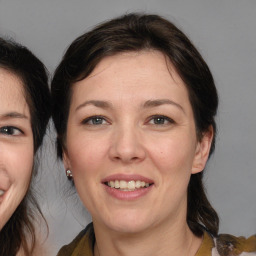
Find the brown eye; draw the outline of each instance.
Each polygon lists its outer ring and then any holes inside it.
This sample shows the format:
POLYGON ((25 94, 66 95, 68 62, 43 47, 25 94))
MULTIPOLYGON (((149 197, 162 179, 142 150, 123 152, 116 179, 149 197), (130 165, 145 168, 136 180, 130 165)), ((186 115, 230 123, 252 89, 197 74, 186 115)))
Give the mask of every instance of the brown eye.
POLYGON ((12 136, 16 136, 22 134, 22 131, 19 129, 15 127, 11 126, 5 126, 0 128, 0 133, 5 135, 12 136))

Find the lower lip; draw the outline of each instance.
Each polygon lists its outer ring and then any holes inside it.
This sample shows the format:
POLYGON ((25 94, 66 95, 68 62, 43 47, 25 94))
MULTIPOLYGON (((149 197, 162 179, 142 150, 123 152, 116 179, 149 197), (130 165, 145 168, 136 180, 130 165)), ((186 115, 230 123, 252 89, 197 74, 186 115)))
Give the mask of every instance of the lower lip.
POLYGON ((109 194, 115 198, 121 200, 127 200, 125 201, 135 200, 144 196, 152 189, 153 185, 148 186, 150 187, 142 188, 132 191, 125 191, 113 188, 108 186, 104 184, 106 190, 108 194, 109 194))

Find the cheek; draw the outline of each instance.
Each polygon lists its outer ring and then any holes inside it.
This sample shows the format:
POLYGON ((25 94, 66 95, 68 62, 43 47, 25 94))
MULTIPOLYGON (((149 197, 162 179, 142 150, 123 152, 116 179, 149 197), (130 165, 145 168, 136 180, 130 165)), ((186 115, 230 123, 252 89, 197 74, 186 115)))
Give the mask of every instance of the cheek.
POLYGON ((151 155, 151 158, 161 171, 168 173, 173 172, 179 172, 182 170, 186 171, 186 172, 191 170, 195 152, 193 146, 194 144, 192 140, 188 138, 187 140, 178 137, 170 139, 167 137, 158 141, 157 145, 155 144, 150 146, 149 154, 151 155))
POLYGON ((33 143, 25 143, 20 145, 16 144, 9 146, 5 146, 5 149, 3 153, 2 153, 7 171, 11 173, 9 174, 15 176, 20 176, 20 178, 30 176, 32 170, 34 157, 33 147, 33 143))
POLYGON ((32 173, 33 165, 33 147, 31 144, 27 145, 20 145, 6 146, 4 152, 1 152, 1 159, 4 163, 5 168, 7 172, 9 183, 10 181, 10 186, 9 190, 6 195, 7 196, 2 203, 0 210, 0 218, 4 221, 0 223, 0 226, 4 226, 5 224, 12 215, 16 209, 23 199, 28 189, 30 182, 32 173))
POLYGON ((74 175, 86 175, 90 173, 94 173, 96 169, 98 169, 100 165, 102 165, 104 157, 106 156, 107 150, 107 143, 103 143, 105 142, 101 140, 92 139, 88 138, 84 138, 78 141, 70 139, 70 143, 67 143, 68 153, 70 161, 70 167, 74 175))
POLYGON ((88 139, 88 136, 80 137, 80 140, 74 140, 70 137, 67 141, 67 146, 70 168, 72 171, 74 181, 76 189, 79 195, 81 200, 88 210, 92 213, 94 209, 97 209, 98 198, 100 198, 98 187, 101 172, 105 163, 104 158, 106 155, 106 144, 102 144, 99 140, 92 139, 88 139))
POLYGON ((25 194, 29 185, 32 174, 34 157, 33 147, 32 147, 27 146, 25 150, 21 148, 14 153, 16 154, 12 157, 13 161, 13 167, 12 165, 13 172, 13 176, 15 180, 15 183, 19 186, 21 191, 25 194))

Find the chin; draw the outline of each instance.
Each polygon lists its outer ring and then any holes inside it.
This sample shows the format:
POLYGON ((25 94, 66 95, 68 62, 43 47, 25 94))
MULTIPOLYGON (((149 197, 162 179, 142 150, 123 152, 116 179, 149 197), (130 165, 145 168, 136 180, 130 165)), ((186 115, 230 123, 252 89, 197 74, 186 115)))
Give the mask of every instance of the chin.
POLYGON ((114 214, 111 218, 111 221, 106 221, 105 224, 108 228, 116 232, 129 234, 142 232, 146 230, 150 227, 152 226, 152 224, 150 220, 144 216, 144 217, 139 214, 132 214, 126 213, 128 214, 122 214, 119 216, 114 216, 114 214))
POLYGON ((133 234, 142 232, 146 229, 144 225, 142 225, 135 223, 116 223, 110 227, 113 231, 120 233, 127 234, 133 234))

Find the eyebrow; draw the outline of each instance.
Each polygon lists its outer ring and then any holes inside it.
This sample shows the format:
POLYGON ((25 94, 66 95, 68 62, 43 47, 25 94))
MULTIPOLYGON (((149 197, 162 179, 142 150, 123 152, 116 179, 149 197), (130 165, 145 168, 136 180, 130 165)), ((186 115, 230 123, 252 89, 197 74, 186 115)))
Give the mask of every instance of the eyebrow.
POLYGON ((156 107, 167 104, 173 105, 177 107, 185 113, 185 112, 182 106, 179 104, 171 100, 167 99, 158 99, 156 100, 149 100, 144 103, 143 107, 147 108, 156 107))
MULTIPOLYGON (((171 100, 167 99, 158 99, 156 100, 147 100, 143 105, 144 108, 158 107, 159 106, 167 104, 173 105, 177 107, 185 113, 185 112, 182 106, 179 104, 171 100)), ((94 100, 90 100, 84 102, 77 107, 76 107, 75 111, 77 111, 82 108, 88 105, 93 105, 100 108, 107 109, 112 107, 112 104, 106 101, 94 100)))
POLYGON ((89 100, 91 101, 86 101, 81 104, 80 105, 76 107, 75 111, 77 111, 82 108, 88 105, 93 105, 100 108, 107 109, 112 107, 112 104, 106 101, 94 100, 89 100))
POLYGON ((9 113, 0 114, 0 118, 3 119, 13 119, 11 118, 15 119, 17 118, 18 119, 29 119, 26 115, 16 112, 7 112, 9 113))

